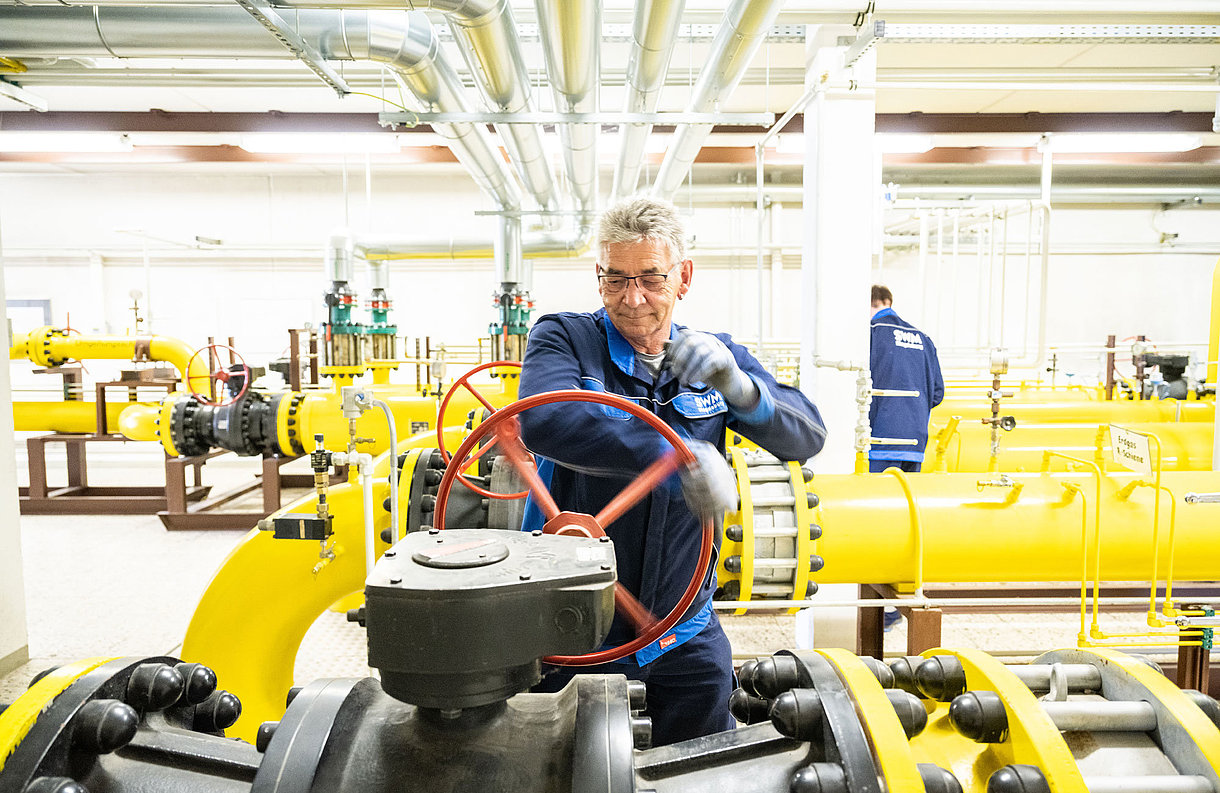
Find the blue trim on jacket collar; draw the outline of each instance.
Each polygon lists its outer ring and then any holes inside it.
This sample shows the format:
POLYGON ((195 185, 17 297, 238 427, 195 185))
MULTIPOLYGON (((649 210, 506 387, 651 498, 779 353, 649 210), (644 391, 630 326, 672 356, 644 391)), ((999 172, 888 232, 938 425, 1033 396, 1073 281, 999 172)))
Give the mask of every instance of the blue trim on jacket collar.
MULTIPOLYGON (((634 372, 636 364, 636 350, 621 334, 614 325, 604 308, 595 313, 595 317, 604 319, 605 332, 609 353, 614 364, 622 371, 629 376, 635 376, 634 372)), ((669 339, 673 339, 677 332, 678 326, 671 322, 669 339)))
POLYGON ((888 316, 897 316, 895 311, 890 307, 884 307, 871 317, 874 321, 880 318, 888 316))

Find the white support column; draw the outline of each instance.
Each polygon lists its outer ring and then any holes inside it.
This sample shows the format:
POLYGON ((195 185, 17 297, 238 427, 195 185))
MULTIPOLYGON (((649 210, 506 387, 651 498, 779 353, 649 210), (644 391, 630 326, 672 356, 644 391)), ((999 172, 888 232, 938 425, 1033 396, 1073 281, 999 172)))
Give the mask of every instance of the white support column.
MULTIPOLYGON (((21 546, 20 524, 15 459, 13 414, 11 408, 0 409, 0 675, 4 675, 25 663, 29 657, 21 546)), ((1 366, 0 371, 0 402, 11 407, 11 388, 9 366, 1 366)), ((0 305, 6 305, 3 272, 3 245, 0 239, 0 305)))
MULTIPOLYGON (((873 251, 875 102, 873 92, 830 90, 817 95, 804 114, 806 153, 804 176, 802 283, 801 388, 819 407, 828 428, 827 446, 811 465, 815 473, 850 473, 855 459, 853 428, 857 420, 855 373, 813 367, 813 355, 838 360, 849 360, 867 364, 869 356, 869 291, 873 251)), ((868 85, 875 81, 876 49, 861 57, 847 76, 839 70, 847 47, 837 46, 838 36, 855 36, 855 29, 845 26, 810 27, 807 84, 812 84, 829 70, 832 83, 842 83, 844 76, 868 85)), ((815 646, 855 647, 855 609, 818 609, 814 611, 813 629, 815 646)), ((856 598, 854 585, 824 586, 818 596, 833 600, 856 598)), ((852 527, 826 526, 826 531, 845 531, 852 527)), ((817 492, 816 474, 811 488, 817 492)))

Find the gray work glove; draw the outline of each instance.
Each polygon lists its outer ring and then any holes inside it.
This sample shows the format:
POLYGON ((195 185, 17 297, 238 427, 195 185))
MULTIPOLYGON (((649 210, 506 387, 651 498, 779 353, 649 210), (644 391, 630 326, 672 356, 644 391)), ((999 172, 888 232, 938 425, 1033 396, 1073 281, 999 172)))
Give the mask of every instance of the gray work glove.
POLYGON ((750 410, 757 406, 760 396, 757 385, 737 364, 732 353, 725 344, 712 334, 683 330, 671 343, 666 360, 668 366, 682 384, 689 386, 695 383, 707 384, 721 393, 730 406, 740 410, 750 410))
POLYGON ((682 469, 680 474, 683 492, 687 504, 691 511, 702 520, 723 518, 724 513, 736 511, 738 506, 738 490, 735 474, 722 453, 710 442, 698 440, 687 440, 686 444, 696 458, 696 464, 682 469))

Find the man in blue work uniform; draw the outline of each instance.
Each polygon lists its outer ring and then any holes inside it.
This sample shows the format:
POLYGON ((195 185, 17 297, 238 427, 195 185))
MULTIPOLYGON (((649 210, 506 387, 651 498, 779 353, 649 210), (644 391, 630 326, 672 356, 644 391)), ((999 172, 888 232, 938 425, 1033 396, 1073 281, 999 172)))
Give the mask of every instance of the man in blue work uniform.
MULTIPOLYGON (((530 334, 520 381, 521 398, 561 388, 603 391, 623 396, 659 416, 682 436, 700 462, 681 475, 681 486, 663 485, 605 529, 615 544, 618 578, 652 614, 662 617, 677 604, 693 573, 699 556, 702 516, 718 520, 737 504, 736 481, 724 457, 726 427, 739 431, 783 460, 806 460, 821 449, 826 433, 817 409, 798 390, 779 384, 749 352, 725 335, 697 332, 672 323, 674 307, 691 289, 694 265, 685 255, 685 234, 674 205, 649 198, 634 198, 612 207, 601 217, 596 273, 604 308, 594 313, 559 313, 540 317, 530 334)), ((714 562, 696 599, 672 631, 619 663, 551 671, 536 690, 559 691, 575 671, 626 676, 645 682, 654 745, 663 745, 733 728, 726 701, 733 688, 731 649, 709 602, 715 586, 714 562)), ((561 509, 596 514, 622 487, 669 449, 668 443, 642 421, 612 408, 582 403, 565 403, 529 410, 520 416, 524 441, 539 457, 539 471, 561 509)), ((635 638, 633 628, 617 617, 605 645, 618 646, 635 638)), ((523 529, 541 528, 544 521, 537 508, 528 504, 523 529)))
POLYGON ((870 371, 874 389, 918 391, 918 396, 874 396, 869 415, 872 437, 894 439, 915 439, 916 445, 872 445, 869 452, 870 472, 880 472, 892 467, 911 472, 920 472, 927 440, 930 410, 943 400, 944 384, 934 344, 928 336, 900 318, 892 308, 892 293, 886 286, 874 285, 871 290, 871 329, 870 371))

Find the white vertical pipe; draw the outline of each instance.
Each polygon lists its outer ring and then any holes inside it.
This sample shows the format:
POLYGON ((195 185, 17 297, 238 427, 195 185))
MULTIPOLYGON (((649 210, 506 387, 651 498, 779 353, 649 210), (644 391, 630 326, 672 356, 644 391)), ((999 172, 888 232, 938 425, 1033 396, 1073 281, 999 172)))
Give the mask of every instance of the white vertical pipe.
POLYGON ((996 250, 995 238, 996 214, 994 209, 990 212, 988 227, 988 258, 987 327, 987 345, 989 350, 995 348, 995 301, 997 285, 995 276, 996 250))
POLYGON ((929 222, 927 211, 920 209, 919 220, 918 278, 921 288, 921 307, 922 313, 926 317, 931 315, 929 304, 928 275, 929 222))
POLYGON ((975 226, 977 286, 976 346, 982 347, 985 336, 985 324, 987 320, 987 314, 985 309, 986 297, 986 279, 984 273, 985 251, 985 243, 986 235, 982 223, 975 226))
POLYGON ((779 319, 780 312, 777 307, 783 303, 783 249, 778 246, 782 238, 781 229, 783 204, 773 201, 769 209, 770 219, 770 240, 774 246, 771 252, 771 275, 770 318, 771 338, 775 339, 779 334, 779 319))
POLYGON ((932 294, 935 307, 934 322, 928 322, 933 326, 939 337, 942 323, 943 305, 943 259, 944 209, 936 209, 937 222, 936 235, 936 257, 935 276, 932 294))
POLYGON ((1049 264, 1051 213, 1052 156, 1049 138, 1044 138, 1042 146, 1041 193, 1041 202, 1042 208, 1040 304, 1038 314, 1038 346, 1037 369, 1042 370, 1046 369, 1047 343, 1049 264))
POLYGON ((999 318, 998 345, 1007 349, 1005 342, 1006 309, 1007 299, 1006 292, 1007 274, 1009 211, 1006 207, 1003 217, 1000 255, 1001 259, 1000 266, 1000 278, 997 297, 999 312, 999 318))
POLYGON ((764 235, 765 221, 763 183, 763 174, 764 141, 760 141, 755 147, 756 165, 756 239, 757 243, 756 260, 756 281, 759 292, 758 297, 758 317, 757 348, 761 355, 764 337, 763 301, 762 294, 762 278, 764 251, 764 235))
MULTIPOLYGON (((951 275, 950 286, 952 290, 950 303, 951 307, 958 305, 957 294, 960 277, 959 249, 960 245, 960 210, 954 210, 953 219, 951 262, 951 275)), ((951 337, 956 340, 956 311, 951 314, 952 319, 949 324, 951 337)))

